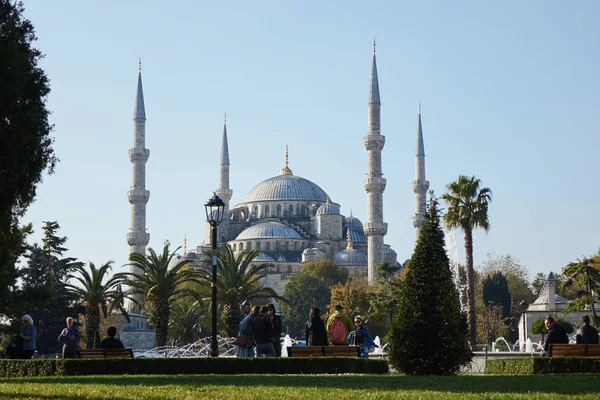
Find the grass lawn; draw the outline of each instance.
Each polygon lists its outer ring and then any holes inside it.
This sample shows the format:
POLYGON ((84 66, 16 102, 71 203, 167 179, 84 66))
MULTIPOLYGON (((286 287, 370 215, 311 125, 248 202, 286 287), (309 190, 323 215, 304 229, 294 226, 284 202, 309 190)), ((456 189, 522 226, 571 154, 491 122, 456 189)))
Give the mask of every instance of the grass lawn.
POLYGON ((424 399, 428 400, 449 399, 600 399, 600 375, 567 375, 525 376, 488 376, 466 375, 451 377, 413 377, 394 375, 249 375, 227 375, 121 376, 46 377, 0 378, 0 399, 207 399, 229 399, 233 400, 256 399, 266 400, 275 399, 424 399))

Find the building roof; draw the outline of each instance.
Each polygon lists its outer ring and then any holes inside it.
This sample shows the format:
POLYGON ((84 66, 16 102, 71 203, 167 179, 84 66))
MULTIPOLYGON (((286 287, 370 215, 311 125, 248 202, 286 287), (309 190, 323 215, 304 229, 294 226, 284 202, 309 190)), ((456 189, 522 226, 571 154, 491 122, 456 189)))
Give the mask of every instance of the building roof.
POLYGON ((368 260, 367 255, 360 251, 353 249, 345 249, 335 254, 333 260, 337 265, 342 266, 364 266, 368 265, 368 260))
POLYGON ((309 201, 326 202, 328 197, 324 190, 314 183, 301 177, 293 175, 278 175, 260 183, 248 192, 242 203, 262 201, 285 200, 300 201, 309 201))
POLYGON ((264 222, 251 226, 240 233, 235 240, 262 239, 271 238, 294 239, 302 239, 299 233, 289 226, 276 222, 264 222))
POLYGON ((319 207, 316 212, 316 215, 340 215, 340 208, 337 204, 330 203, 329 199, 328 198, 327 202, 319 207))

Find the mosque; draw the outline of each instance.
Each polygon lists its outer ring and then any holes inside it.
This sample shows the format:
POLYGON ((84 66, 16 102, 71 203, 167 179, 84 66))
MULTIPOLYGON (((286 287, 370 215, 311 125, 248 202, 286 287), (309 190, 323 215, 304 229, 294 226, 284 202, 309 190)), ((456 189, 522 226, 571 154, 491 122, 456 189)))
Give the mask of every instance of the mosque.
MULTIPOLYGON (((260 251, 255 263, 272 263, 263 282, 280 294, 289 278, 299 270, 304 263, 320 259, 332 259, 337 265, 347 268, 351 275, 365 275, 372 284, 376 271, 376 265, 383 261, 400 266, 395 250, 383 242, 388 228, 383 219, 383 195, 387 182, 382 176, 382 150, 386 141, 380 130, 380 98, 375 49, 374 43, 368 105, 368 133, 362 139, 367 152, 367 177, 363 183, 367 193, 368 213, 365 224, 351 213, 345 216, 340 213, 340 205, 330 198, 326 191, 308 179, 295 175, 290 167, 288 149, 286 145, 283 167, 277 174, 259 183, 247 193, 241 202, 232 205, 233 190, 229 186, 229 158, 226 119, 223 128, 220 161, 220 180, 216 193, 225 203, 226 209, 223 221, 218 227, 217 245, 229 244, 235 253, 251 249, 260 251)), ((150 193, 145 187, 145 165, 149 157, 149 150, 145 148, 145 111, 140 67, 138 72, 137 93, 134 111, 134 147, 128 151, 133 167, 133 185, 128 195, 131 206, 131 227, 127 237, 131 252, 144 253, 149 240, 149 234, 146 230, 146 206, 150 193)), ((417 237, 424 220, 429 183, 425 178, 425 160, 420 105, 418 115, 416 157, 416 178, 412 185, 415 196, 415 211, 413 223, 417 237)), ((190 260, 190 264, 205 267, 201 262, 211 249, 210 225, 206 222, 204 242, 189 251, 185 242, 183 254, 174 261, 190 260)))

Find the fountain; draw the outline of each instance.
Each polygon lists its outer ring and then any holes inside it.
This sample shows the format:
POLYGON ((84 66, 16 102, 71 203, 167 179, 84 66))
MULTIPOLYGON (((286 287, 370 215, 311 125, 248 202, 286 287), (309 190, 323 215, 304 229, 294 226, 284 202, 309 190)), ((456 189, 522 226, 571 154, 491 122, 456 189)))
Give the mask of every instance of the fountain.
POLYGON ((283 340, 283 343, 281 353, 281 357, 288 357, 287 347, 291 347, 292 345, 292 340, 289 334, 286 334, 283 340))
POLYGON ((376 336, 374 340, 374 343, 379 347, 375 347, 375 348, 372 354, 374 355, 381 356, 383 353, 383 348, 381 344, 381 341, 379 336, 376 336))
POLYGON ((527 338, 526 341, 525 348, 525 352, 533 353, 534 350, 533 349, 532 342, 530 338, 527 338))
POLYGON ((503 341, 505 345, 509 352, 512 352, 512 350, 510 346, 504 337, 498 337, 492 344, 492 352, 499 352, 500 350, 501 349, 496 349, 496 345, 499 341, 503 341))

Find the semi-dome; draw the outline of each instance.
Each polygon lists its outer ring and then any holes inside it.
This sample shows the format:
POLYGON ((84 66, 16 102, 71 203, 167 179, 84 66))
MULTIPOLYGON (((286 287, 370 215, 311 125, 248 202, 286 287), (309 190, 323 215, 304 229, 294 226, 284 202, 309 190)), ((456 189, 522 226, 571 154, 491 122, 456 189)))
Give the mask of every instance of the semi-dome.
POLYGON ((255 258, 251 261, 256 262, 274 262, 275 260, 270 256, 269 255, 262 252, 260 252, 258 257, 255 258))
POLYGON ((316 212, 316 215, 339 215, 340 213, 340 207, 337 205, 329 202, 329 198, 327 202, 319 207, 316 212))
POLYGON ((340 266, 364 266, 368 265, 368 259, 366 254, 357 250, 353 249, 345 249, 335 254, 333 261, 340 266))
POLYGON ((265 222, 251 226, 240 233, 235 240, 263 239, 270 238, 293 239, 302 239, 299 233, 289 226, 276 222, 265 222))
POLYGON ((345 222, 347 226, 354 227, 358 227, 363 228, 363 225, 361 221, 357 218, 353 216, 352 211, 348 217, 347 216, 345 222))
POLYGON ((299 176, 289 175, 279 175, 266 180, 260 183, 248 192, 243 201, 243 203, 262 201, 285 200, 291 200, 312 201, 323 202, 327 201, 328 196, 319 186, 312 182, 299 176))

